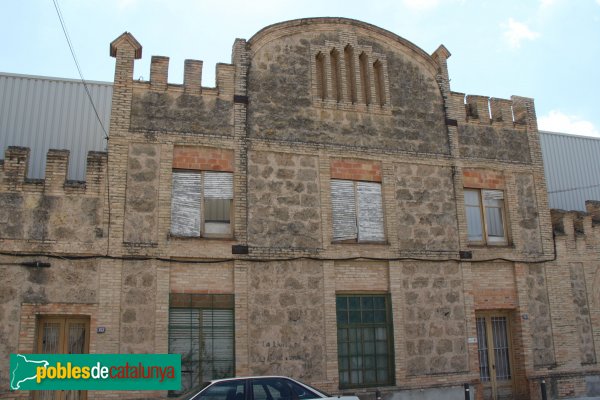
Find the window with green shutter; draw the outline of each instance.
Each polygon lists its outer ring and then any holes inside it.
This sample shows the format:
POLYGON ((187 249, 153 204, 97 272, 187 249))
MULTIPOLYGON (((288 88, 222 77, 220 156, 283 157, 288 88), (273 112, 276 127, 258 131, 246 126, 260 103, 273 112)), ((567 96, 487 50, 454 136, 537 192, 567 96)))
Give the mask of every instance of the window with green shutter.
POLYGON ((235 373, 234 340, 234 304, 233 295, 171 294, 169 314, 169 353, 176 354, 181 354, 181 365, 182 391, 169 393, 173 395, 184 392, 204 382, 214 379, 232 377, 235 373))
POLYGON ((394 384, 394 363, 392 326, 389 295, 338 295, 336 298, 337 318, 339 379, 341 388, 377 386, 394 384))

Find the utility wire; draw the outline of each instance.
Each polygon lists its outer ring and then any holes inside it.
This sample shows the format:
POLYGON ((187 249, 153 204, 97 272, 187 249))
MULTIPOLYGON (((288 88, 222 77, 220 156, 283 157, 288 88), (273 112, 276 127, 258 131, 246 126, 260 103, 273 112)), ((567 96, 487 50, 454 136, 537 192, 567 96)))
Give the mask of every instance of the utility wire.
POLYGON ((549 194, 560 193, 566 192, 579 190, 584 189, 589 189, 593 188, 600 187, 600 184, 593 184, 595 185, 583 186, 566 189, 562 189, 558 190, 548 191, 549 194))
MULTIPOLYGON (((100 117, 93 100, 89 89, 76 56, 75 51, 69 36, 64 19, 57 0, 52 0, 70 50, 81 80, 96 117, 104 133, 104 139, 108 141, 109 140, 108 133, 100 117)), ((107 192, 108 214, 108 242, 106 255, 108 256, 110 249, 111 209, 110 186, 109 164, 107 159, 106 170, 106 186, 107 192)))
MULTIPOLYGON (((462 259, 459 257, 448 257, 442 258, 406 256, 402 257, 378 257, 358 256, 333 258, 329 257, 307 256, 263 258, 248 257, 194 260, 149 256, 121 256, 99 255, 63 255, 40 253, 21 253, 0 251, 0 256, 10 256, 22 258, 42 257, 50 259, 75 260, 103 259, 107 260, 128 261, 157 261, 173 263, 190 264, 213 264, 226 263, 238 261, 253 262, 281 262, 302 260, 321 261, 354 261, 358 260, 379 261, 411 261, 434 262, 448 262, 453 261, 458 262, 481 263, 497 261, 513 262, 517 263, 532 264, 555 261, 557 257, 556 249, 551 258, 547 257, 536 259, 516 258, 494 257, 482 259, 462 259)), ((3 265, 23 265, 22 262, 11 263, 9 262, 2 262, 3 265)))
POLYGON ((75 53, 74 48, 70 39, 63 16, 58 3, 58 0, 53 0, 54 6, 58 16, 59 20, 70 50, 73 59, 77 68, 79 75, 97 119, 104 133, 104 139, 108 141, 108 134, 100 118, 89 89, 86 81, 84 77, 75 53))

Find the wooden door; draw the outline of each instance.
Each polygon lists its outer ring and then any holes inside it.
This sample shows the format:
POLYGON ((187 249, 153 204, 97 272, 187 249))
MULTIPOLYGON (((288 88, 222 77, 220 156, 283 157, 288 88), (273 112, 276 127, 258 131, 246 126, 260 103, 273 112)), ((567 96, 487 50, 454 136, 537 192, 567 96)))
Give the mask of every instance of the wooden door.
MULTIPOLYGON (((89 352, 89 319, 80 317, 67 317, 63 316, 57 317, 41 317, 38 322, 37 347, 37 353, 44 354, 80 354, 89 352)), ((74 391, 64 390, 62 391, 38 391, 34 392, 34 399, 41 400, 85 400, 87 397, 87 391, 74 391)))
POLYGON ((507 313, 481 313, 476 316, 480 378, 483 390, 483 399, 497 400, 512 399, 514 386, 512 369, 513 363, 509 316, 507 313))

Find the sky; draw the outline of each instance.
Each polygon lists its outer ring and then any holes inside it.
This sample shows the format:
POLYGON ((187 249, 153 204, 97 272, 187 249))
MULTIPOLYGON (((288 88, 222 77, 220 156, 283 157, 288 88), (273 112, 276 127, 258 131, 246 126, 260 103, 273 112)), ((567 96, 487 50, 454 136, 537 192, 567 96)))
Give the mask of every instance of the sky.
MULTIPOLYGON (((212 0, 55 0, 59 7, 85 80, 111 82, 114 77, 114 58, 109 57, 109 43, 125 31, 131 32, 143 47, 143 58, 136 61, 134 77, 149 80, 150 59, 153 54, 170 57, 169 83, 182 83, 184 59, 198 59, 204 61, 202 86, 215 87, 215 63, 230 63, 234 38, 249 39, 263 27, 286 20, 311 17, 347 17, 377 25, 408 40, 430 54, 442 43, 452 54, 448 62, 452 90, 468 94, 505 98, 515 95, 534 98, 540 131, 545 130, 600 137, 600 111, 598 97, 600 90, 600 0, 334 0, 212 0)), ((3 55, 0 59, 0 72, 80 79, 60 23, 53 0, 0 0, 3 17, 0 26, 3 55)))

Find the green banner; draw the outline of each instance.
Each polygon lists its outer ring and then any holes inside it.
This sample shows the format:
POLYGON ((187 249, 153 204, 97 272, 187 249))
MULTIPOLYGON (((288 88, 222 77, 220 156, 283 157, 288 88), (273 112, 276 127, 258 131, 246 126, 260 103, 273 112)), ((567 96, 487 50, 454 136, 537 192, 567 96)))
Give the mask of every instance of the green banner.
POLYGON ((177 354, 10 354, 10 390, 181 390, 181 356, 177 354))

